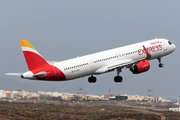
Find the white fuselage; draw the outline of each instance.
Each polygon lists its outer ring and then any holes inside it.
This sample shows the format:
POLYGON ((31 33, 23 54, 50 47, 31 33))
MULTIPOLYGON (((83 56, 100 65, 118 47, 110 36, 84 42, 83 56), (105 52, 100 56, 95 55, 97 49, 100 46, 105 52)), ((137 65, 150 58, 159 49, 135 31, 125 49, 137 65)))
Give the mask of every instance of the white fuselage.
POLYGON ((86 76, 95 74, 99 74, 103 73, 108 72, 108 68, 115 68, 116 66, 123 67, 124 64, 136 62, 138 61, 146 58, 146 54, 143 51, 143 45, 146 47, 151 55, 151 58, 147 60, 150 60, 160 58, 167 55, 171 53, 175 50, 175 45, 173 44, 170 45, 166 39, 154 39, 152 40, 151 40, 130 45, 109 50, 104 51, 76 58, 63 61, 52 64, 52 65, 56 67, 62 71, 66 77, 66 80, 69 80, 86 76))

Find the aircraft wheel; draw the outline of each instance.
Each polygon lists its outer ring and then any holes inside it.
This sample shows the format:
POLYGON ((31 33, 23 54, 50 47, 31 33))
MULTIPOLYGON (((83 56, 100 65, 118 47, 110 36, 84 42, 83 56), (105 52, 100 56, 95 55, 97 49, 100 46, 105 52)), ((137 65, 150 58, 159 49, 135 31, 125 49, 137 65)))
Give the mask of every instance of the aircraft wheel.
POLYGON ((120 76, 116 76, 115 78, 114 76, 114 80, 117 84, 117 82, 122 82, 123 78, 120 76))
POLYGON ((118 82, 118 80, 117 76, 115 77, 114 78, 114 82, 118 82))
POLYGON ((91 83, 91 77, 89 77, 88 80, 89 83, 91 83))
POLYGON ((97 81, 96 77, 92 76, 88 78, 89 83, 95 83, 97 81))
POLYGON ((97 82, 96 81, 96 77, 93 76, 92 79, 93 77, 93 83, 97 82))
POLYGON ((164 67, 164 64, 159 64, 160 69, 161 68, 164 67))

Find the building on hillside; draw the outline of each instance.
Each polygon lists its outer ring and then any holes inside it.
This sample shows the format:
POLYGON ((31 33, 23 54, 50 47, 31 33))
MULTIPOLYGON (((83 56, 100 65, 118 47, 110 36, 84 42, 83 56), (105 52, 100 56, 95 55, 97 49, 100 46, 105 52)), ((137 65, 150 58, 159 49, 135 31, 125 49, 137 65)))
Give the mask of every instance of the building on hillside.
POLYGON ((17 99, 23 99, 23 93, 21 92, 17 92, 19 93, 13 94, 15 95, 14 98, 17 99))
POLYGON ((22 91, 23 99, 26 99, 27 97, 30 93, 28 90, 24 90, 22 91))
POLYGON ((100 95, 99 98, 101 100, 107 100, 109 99, 105 99, 104 96, 105 95, 100 95))
POLYGON ((69 100, 74 100, 74 94, 66 93, 62 93, 61 98, 62 96, 62 100, 66 100, 71 101, 69 100))
POLYGON ((51 96, 52 94, 52 92, 47 91, 46 90, 45 95, 51 96))
POLYGON ((11 98, 11 92, 13 91, 7 90, 5 92, 5 97, 7 98, 11 98))
POLYGON ((131 101, 148 101, 157 102, 158 100, 158 98, 147 96, 131 95, 133 96, 128 96, 128 100, 131 101))
POLYGON ((180 107, 178 108, 169 108, 169 111, 178 111, 179 112, 180 111, 180 107))
POLYGON ((35 94, 31 94, 29 97, 29 99, 39 99, 39 95, 35 94))
POLYGON ((180 105, 180 102, 178 101, 175 103, 173 104, 177 105, 180 105))
POLYGON ((18 100, 19 99, 24 99, 24 90, 16 90, 17 92, 16 96, 18 100))
POLYGON ((166 99, 162 97, 158 97, 158 102, 162 102, 169 103, 173 101, 166 99))
POLYGON ((114 95, 113 97, 109 97, 109 101, 116 101, 116 97, 114 95))
POLYGON ((41 95, 46 95, 46 92, 42 91, 38 91, 38 93, 36 94, 41 95))
POLYGON ((152 101, 156 102, 158 99, 150 96, 144 96, 144 100, 147 101, 152 101))
POLYGON ((131 95, 133 96, 128 96, 128 100, 131 101, 143 101, 145 97, 143 96, 135 95, 131 95))
POLYGON ((62 96, 62 94, 58 92, 52 92, 51 96, 52 94, 52 97, 57 97, 62 96))
POLYGON ((91 100, 91 99, 90 95, 83 95, 81 96, 82 100, 91 100))
POLYGON ((100 100, 99 96, 95 95, 87 95, 90 96, 90 100, 91 100, 95 101, 100 100))
POLYGON ((109 99, 109 97, 115 97, 117 95, 111 94, 108 94, 104 95, 105 100, 106 98, 109 99))
POLYGON ((127 95, 118 95, 120 96, 116 96, 116 101, 125 101, 129 98, 128 97, 127 95))
POLYGON ((127 95, 119 95, 117 96, 109 97, 109 101, 125 101, 129 98, 128 97, 127 95))
POLYGON ((38 91, 37 94, 39 95, 43 95, 52 96, 52 92, 46 91, 38 91))
POLYGON ((0 90, 0 98, 5 98, 5 90, 0 90))
POLYGON ((14 99, 15 99, 15 97, 18 92, 16 91, 12 91, 11 94, 11 98, 14 99))

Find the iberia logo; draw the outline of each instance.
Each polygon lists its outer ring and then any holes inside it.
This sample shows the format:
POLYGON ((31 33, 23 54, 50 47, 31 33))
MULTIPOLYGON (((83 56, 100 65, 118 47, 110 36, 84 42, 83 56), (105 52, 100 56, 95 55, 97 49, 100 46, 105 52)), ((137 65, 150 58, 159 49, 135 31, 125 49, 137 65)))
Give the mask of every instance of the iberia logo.
POLYGON ((155 41, 150 43, 151 45, 160 44, 162 42, 158 41, 155 41))

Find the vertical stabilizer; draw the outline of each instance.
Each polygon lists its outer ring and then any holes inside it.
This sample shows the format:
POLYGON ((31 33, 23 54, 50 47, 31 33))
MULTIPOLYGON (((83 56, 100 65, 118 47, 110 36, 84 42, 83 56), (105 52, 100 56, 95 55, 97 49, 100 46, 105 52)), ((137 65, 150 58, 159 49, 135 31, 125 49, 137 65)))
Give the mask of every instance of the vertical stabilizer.
POLYGON ((36 50, 27 40, 23 40, 21 41, 20 42, 20 43, 25 59, 28 67, 30 71, 37 68, 37 67, 41 67, 41 66, 49 64, 46 62, 46 61, 36 50))

